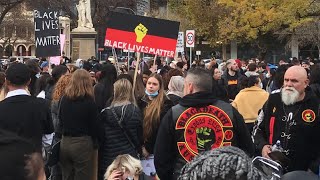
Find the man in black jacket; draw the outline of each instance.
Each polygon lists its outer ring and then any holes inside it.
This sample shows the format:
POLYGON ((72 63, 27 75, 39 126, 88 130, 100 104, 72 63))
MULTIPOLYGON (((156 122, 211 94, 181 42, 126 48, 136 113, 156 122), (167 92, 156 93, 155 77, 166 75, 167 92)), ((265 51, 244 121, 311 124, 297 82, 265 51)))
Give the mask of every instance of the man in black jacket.
POLYGON ((210 73, 203 69, 196 68, 189 70, 185 79, 184 88, 184 97, 180 100, 179 104, 173 107, 162 120, 159 130, 155 146, 155 165, 157 173, 160 179, 170 180, 175 179, 179 176, 182 167, 200 153, 206 151, 224 146, 236 146, 245 151, 250 155, 253 155, 254 147, 249 133, 239 112, 228 103, 218 100, 211 94, 212 83, 210 73))
POLYGON ((307 77, 307 73, 305 69, 299 66, 291 66, 286 72, 284 76, 284 84, 280 93, 272 94, 270 96, 263 108, 264 115, 263 119, 258 128, 254 137, 254 142, 259 152, 261 152, 262 156, 269 158, 269 154, 274 144, 279 141, 283 149, 283 153, 289 160, 289 164, 284 168, 288 171, 302 170, 306 171, 310 169, 317 174, 319 170, 319 158, 320 146, 319 142, 320 132, 320 123, 319 118, 320 102, 318 98, 314 96, 309 88, 307 88, 309 81, 307 77))
POLYGON ((224 84, 227 89, 228 94, 230 102, 231 101, 233 101, 241 89, 240 84, 241 86, 241 80, 242 82, 245 76, 240 73, 239 68, 237 62, 233 59, 231 59, 226 62, 227 70, 223 73, 222 77, 224 84))
POLYGON ((48 105, 44 99, 42 99, 30 96, 26 90, 30 81, 30 71, 26 65, 20 63, 17 63, 10 65, 6 72, 6 87, 8 88, 8 92, 5 99, 0 103, 0 128, 4 129, 8 131, 13 132, 22 137, 30 140, 35 146, 39 152, 41 151, 42 135, 47 134, 53 133, 53 126, 51 118, 51 113, 48 105))

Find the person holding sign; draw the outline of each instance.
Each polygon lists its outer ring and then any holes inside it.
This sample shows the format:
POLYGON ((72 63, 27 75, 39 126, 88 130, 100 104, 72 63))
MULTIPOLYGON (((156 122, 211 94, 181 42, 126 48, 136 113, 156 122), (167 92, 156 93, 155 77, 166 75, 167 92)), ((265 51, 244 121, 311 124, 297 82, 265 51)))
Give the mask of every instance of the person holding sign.
MULTIPOLYGON (((172 107, 173 103, 167 98, 165 94, 163 85, 163 81, 160 75, 153 73, 148 78, 145 91, 145 95, 141 99, 138 104, 140 108, 143 112, 143 132, 144 144, 142 153, 145 158, 149 160, 153 160, 154 147, 157 136, 158 129, 160 125, 160 121, 171 107, 172 107)), ((150 166, 153 166, 153 163, 148 162, 150 166)), ((146 175, 151 175, 150 172, 146 175)), ((152 173, 156 173, 152 170, 152 173)), ((154 169, 154 168, 149 168, 154 169)))

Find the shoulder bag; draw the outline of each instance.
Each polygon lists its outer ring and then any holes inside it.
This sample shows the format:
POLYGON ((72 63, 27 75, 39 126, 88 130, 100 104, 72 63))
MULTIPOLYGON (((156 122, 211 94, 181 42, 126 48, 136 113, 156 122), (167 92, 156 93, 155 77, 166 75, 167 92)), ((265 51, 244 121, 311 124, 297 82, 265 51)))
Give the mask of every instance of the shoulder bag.
MULTIPOLYGON (((48 158, 46 164, 47 165, 51 167, 55 165, 59 162, 60 156, 60 148, 61 138, 56 132, 53 138, 53 143, 51 149, 48 151, 47 156, 48 158)), ((63 97, 61 97, 60 101, 59 99, 58 112, 58 120, 59 118, 58 127, 57 125, 58 129, 59 130, 55 130, 60 133, 62 132, 60 128, 61 122, 60 114, 61 108, 61 104, 63 97)))
POLYGON ((136 152, 139 160, 141 156, 140 155, 139 151, 134 144, 130 138, 130 137, 127 133, 123 126, 122 125, 123 118, 122 116, 120 120, 118 116, 116 113, 114 108, 112 107, 108 108, 110 109, 113 115, 116 119, 120 128, 125 136, 132 147, 136 152))

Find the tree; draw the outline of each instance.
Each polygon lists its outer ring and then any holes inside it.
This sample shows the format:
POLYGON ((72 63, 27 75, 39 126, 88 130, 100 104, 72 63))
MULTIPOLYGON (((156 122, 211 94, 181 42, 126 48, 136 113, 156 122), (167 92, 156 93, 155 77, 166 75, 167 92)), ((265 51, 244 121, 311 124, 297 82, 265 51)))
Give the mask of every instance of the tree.
POLYGON ((230 38, 245 41, 257 39, 261 35, 271 32, 275 33, 282 30, 292 31, 296 28, 304 24, 314 21, 315 17, 320 15, 320 10, 319 1, 315 0, 294 0, 296 1, 288 0, 243 0, 239 1, 227 0, 218 0, 218 3, 224 6, 229 12, 219 23, 219 32, 222 38, 230 38))
POLYGON ((279 33, 279 39, 287 42, 286 46, 288 49, 291 45, 291 38, 293 34, 297 37, 297 41, 298 41, 300 47, 303 47, 311 45, 311 49, 315 49, 315 47, 317 47, 319 55, 320 58, 320 17, 318 17, 317 20, 308 22, 308 23, 303 24, 300 26, 296 27, 294 31, 292 32, 293 31, 284 30, 279 33))
POLYGON ((1 8, 0 17, 0 26, 2 22, 8 12, 15 7, 21 3, 25 1, 26 0, 0 0, 0 10, 1 8))
POLYGON ((216 46, 216 42, 222 42, 222 44, 226 44, 233 40, 240 42, 250 43, 259 49, 261 57, 267 52, 268 48, 265 42, 269 37, 272 38, 281 34, 285 31, 287 34, 291 34, 295 32, 297 28, 306 26, 311 23, 316 21, 320 14, 320 0, 233 0, 169 0, 169 6, 171 10, 177 12, 179 16, 186 18, 189 22, 189 26, 197 31, 197 34, 203 36, 212 46, 216 46))
MULTIPOLYGON (((211 0, 169 0, 170 12, 176 12, 176 15, 172 17, 177 17, 176 20, 184 19, 188 23, 182 23, 182 26, 189 29, 195 29, 197 33, 197 36, 200 36, 210 42, 210 44, 214 45, 221 40, 218 33, 218 27, 217 25, 219 21, 225 14, 224 9, 221 8, 221 5, 217 4, 215 1, 211 0)), ((183 27, 182 30, 186 30, 183 27)))
POLYGON ((98 33, 98 43, 100 47, 104 47, 104 41, 106 30, 108 18, 110 14, 111 11, 123 10, 122 12, 126 11, 127 13, 131 13, 131 9, 132 10, 136 11, 135 0, 116 0, 118 1, 110 0, 92 0, 92 4, 93 14, 92 12, 93 23, 95 28, 98 33), (120 7, 124 9, 122 9, 118 8, 120 7))
POLYGON ((1 44, 3 48, 1 54, 3 54, 4 48, 8 45, 13 45, 15 44, 17 40, 22 39, 26 42, 31 42, 33 41, 33 37, 34 27, 32 20, 33 18, 33 14, 25 10, 25 5, 24 7, 21 3, 14 8, 6 14, 6 15, 2 22, 2 26, 3 26, 0 30, 0 36, 1 44))

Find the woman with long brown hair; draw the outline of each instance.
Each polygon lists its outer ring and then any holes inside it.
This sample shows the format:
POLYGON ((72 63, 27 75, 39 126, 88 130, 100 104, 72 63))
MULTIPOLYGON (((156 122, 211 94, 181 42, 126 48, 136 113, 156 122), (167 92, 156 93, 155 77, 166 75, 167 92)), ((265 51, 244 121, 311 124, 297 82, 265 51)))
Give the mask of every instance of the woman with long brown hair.
POLYGON ((60 150, 60 159, 62 170, 63 180, 89 180, 94 172, 93 164, 94 144, 93 142, 99 137, 99 128, 100 126, 97 119, 98 111, 97 107, 94 101, 93 88, 90 74, 86 70, 80 69, 75 71, 72 75, 70 82, 66 88, 65 93, 61 100, 61 104, 59 117, 61 122, 62 132, 62 138, 60 150))
POLYGON ((149 77, 146 85, 145 94, 142 98, 139 103, 139 107, 143 110, 144 117, 143 118, 143 137, 144 139, 143 154, 146 158, 153 154, 154 148, 155 143, 160 122, 163 117, 172 106, 172 102, 166 97, 164 90, 163 82, 161 76, 153 72, 149 77))

